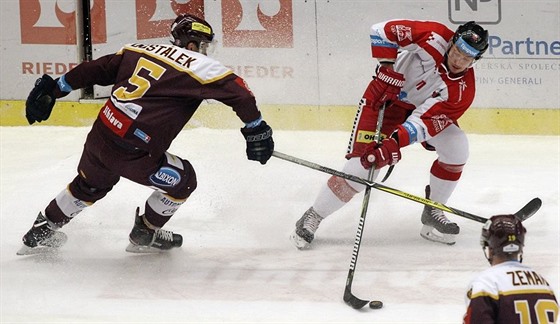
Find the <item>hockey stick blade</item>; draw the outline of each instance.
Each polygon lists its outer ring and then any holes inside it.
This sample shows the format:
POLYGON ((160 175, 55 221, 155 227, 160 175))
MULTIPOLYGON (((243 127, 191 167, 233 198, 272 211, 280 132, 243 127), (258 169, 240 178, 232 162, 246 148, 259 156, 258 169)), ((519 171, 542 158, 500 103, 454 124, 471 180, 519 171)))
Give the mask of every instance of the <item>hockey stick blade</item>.
POLYGON ((534 198, 518 211, 514 214, 515 217, 522 221, 524 221, 532 216, 539 210, 542 205, 542 200, 539 198, 534 198))
POLYGON ((369 303, 369 301, 360 299, 354 296, 351 291, 351 287, 347 285, 345 288, 345 290, 343 298, 344 302, 350 306, 355 309, 360 309, 364 307, 365 305, 369 303))
POLYGON ((383 183, 388 179, 392 172, 395 166, 395 164, 394 164, 390 166, 385 175, 381 181, 383 183))
MULTIPOLYGON (((295 157, 277 151, 273 151, 273 156, 294 163, 348 180, 388 193, 429 206, 436 208, 455 215, 476 221, 484 224, 489 219, 460 210, 429 199, 417 196, 371 181, 346 173, 336 170, 308 161, 295 157)), ((537 212, 541 206, 542 202, 539 198, 534 198, 521 209, 517 212, 514 215, 523 221, 527 219, 537 212)))

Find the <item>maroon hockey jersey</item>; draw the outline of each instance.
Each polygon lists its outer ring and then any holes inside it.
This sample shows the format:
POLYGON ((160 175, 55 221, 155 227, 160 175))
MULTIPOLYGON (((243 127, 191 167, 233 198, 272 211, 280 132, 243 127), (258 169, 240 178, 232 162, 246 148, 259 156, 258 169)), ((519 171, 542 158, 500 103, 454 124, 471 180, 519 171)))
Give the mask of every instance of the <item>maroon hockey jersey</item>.
POLYGON ((248 123, 261 117, 255 98, 242 79, 219 62, 202 54, 169 44, 131 44, 125 46, 116 53, 104 56, 90 62, 83 62, 64 76, 66 82, 74 89, 84 88, 95 85, 113 85, 110 98, 102 108, 93 127, 97 127, 105 134, 126 145, 147 151, 156 156, 163 154, 169 147, 172 141, 191 118, 203 100, 212 99, 219 101, 231 107, 243 122, 248 123))

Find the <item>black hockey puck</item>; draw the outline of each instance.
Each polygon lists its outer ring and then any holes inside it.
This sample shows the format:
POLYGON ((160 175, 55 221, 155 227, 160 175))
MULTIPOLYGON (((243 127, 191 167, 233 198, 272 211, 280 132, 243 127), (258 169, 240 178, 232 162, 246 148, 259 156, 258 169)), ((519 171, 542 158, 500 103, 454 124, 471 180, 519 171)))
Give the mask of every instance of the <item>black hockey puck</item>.
POLYGON ((381 309, 383 307, 383 303, 380 301, 370 301, 369 306, 372 309, 381 309))

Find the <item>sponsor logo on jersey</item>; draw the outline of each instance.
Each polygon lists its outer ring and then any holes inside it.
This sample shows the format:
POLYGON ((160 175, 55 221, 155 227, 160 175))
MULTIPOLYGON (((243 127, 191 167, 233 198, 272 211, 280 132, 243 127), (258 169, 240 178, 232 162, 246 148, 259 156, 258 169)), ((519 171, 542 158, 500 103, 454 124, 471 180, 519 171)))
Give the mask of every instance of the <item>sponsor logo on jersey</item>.
POLYGON ((381 37, 377 35, 370 35, 371 45, 372 46, 385 47, 396 48, 399 46, 396 44, 394 44, 386 41, 381 37))
POLYGON ((441 115, 436 115, 431 118, 433 126, 436 132, 438 133, 444 130, 448 125, 452 123, 451 119, 442 113, 441 115))
POLYGON ((467 83, 463 80, 462 79, 459 83, 460 91, 462 92, 463 90, 464 92, 467 87, 467 83))
POLYGON ((159 187, 173 187, 177 185, 181 181, 181 177, 179 173, 175 170, 171 168, 167 167, 162 167, 155 173, 150 176, 150 182, 159 187))
POLYGON ((130 118, 135 120, 141 112, 143 108, 139 105, 131 102, 122 102, 113 96, 110 98, 114 107, 118 109, 124 113, 130 118))
POLYGON ((412 39, 412 31, 411 27, 409 27, 402 25, 398 25, 394 26, 395 33, 399 41, 409 40, 410 42, 414 41, 412 39))
POLYGON ((120 136, 120 137, 124 137, 129 128, 132 123, 131 119, 117 109, 115 107, 109 99, 99 113, 99 117, 104 124, 116 134, 120 136))
POLYGON ((147 135, 146 133, 141 130, 137 128, 137 129, 134 130, 134 135, 136 136, 146 143, 149 143, 151 139, 151 136, 147 135))

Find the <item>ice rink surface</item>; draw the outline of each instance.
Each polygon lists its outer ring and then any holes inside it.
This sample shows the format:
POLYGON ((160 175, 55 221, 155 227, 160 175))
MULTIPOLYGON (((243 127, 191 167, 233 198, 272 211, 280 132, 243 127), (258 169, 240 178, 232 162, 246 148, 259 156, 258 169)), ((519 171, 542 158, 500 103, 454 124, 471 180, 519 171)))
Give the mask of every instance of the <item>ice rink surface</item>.
MULTIPOLYGON (((190 160, 197 172, 199 187, 165 227, 184 235, 183 247, 166 254, 136 255, 125 252, 136 206, 142 206, 152 190, 122 179, 106 197, 82 213, 64 229, 70 240, 56 255, 20 257, 15 254, 21 244, 21 236, 29 229, 37 214, 73 179, 88 128, 34 126, 30 127, 0 127, 1 269, 0 322, 145 322, 322 322, 417 323, 462 323, 465 289, 473 275, 488 267, 479 244, 481 223, 449 214, 462 230, 456 245, 448 246, 426 241, 419 236, 422 205, 373 189, 353 286, 353 293, 359 298, 383 300, 385 307, 379 310, 364 309, 357 311, 344 304, 342 298, 360 213, 363 193, 323 222, 311 250, 297 251, 287 239, 296 221, 312 203, 319 188, 329 175, 273 157, 265 166, 246 160, 244 140, 238 130, 214 130, 203 128, 184 130, 173 143, 170 152, 190 160)), ((521 136, 469 135, 471 156, 459 185, 447 205, 483 217, 516 211, 532 198, 539 197, 544 201, 541 210, 524 223, 528 230, 524 261, 546 277, 558 295, 560 290, 560 223, 559 218, 560 138, 556 136, 521 136)), ((274 137, 278 151, 340 170, 343 164, 349 133, 343 132, 275 131, 274 137)), ((403 149, 403 158, 385 185, 422 197, 435 154, 415 145, 403 149)))

